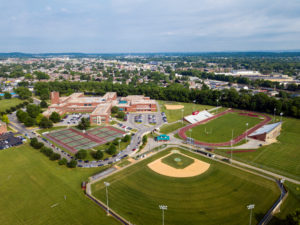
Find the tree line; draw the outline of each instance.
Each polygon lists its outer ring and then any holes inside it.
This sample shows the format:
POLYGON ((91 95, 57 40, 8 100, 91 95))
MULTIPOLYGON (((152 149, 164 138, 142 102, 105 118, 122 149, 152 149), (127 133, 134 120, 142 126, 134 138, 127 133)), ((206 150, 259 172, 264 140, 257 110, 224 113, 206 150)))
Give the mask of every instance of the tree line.
POLYGON ((117 92, 118 96, 137 95, 145 95, 151 97, 152 99, 173 101, 186 102, 194 102, 198 104, 215 105, 221 105, 225 107, 229 107, 247 110, 269 113, 273 113, 276 107, 276 114, 284 113, 285 116, 290 116, 300 118, 300 97, 292 98, 278 98, 270 97, 264 93, 253 94, 245 91, 238 92, 234 89, 216 90, 205 89, 200 90, 196 89, 186 89, 183 85, 175 83, 170 85, 167 87, 161 87, 153 83, 136 85, 114 84, 110 82, 97 82, 93 81, 87 82, 73 82, 65 81, 61 82, 55 81, 53 82, 37 82, 34 87, 37 95, 39 95, 43 89, 49 92, 53 91, 57 91, 64 95, 68 95, 75 92, 84 92, 91 95, 103 95, 107 92, 117 92))

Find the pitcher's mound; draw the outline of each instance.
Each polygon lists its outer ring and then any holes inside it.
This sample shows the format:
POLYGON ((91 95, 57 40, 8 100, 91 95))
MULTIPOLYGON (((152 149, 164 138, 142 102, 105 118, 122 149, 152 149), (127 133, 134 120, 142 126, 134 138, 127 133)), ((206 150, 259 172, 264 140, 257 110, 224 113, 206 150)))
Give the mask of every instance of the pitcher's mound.
POLYGON ((165 104, 166 109, 169 110, 176 110, 184 108, 184 106, 182 105, 169 105, 165 104))
POLYGON ((182 169, 177 169, 162 162, 162 160, 172 154, 174 153, 172 152, 165 156, 156 160, 152 162, 147 165, 150 169, 159 174, 172 177, 176 177, 180 178, 191 177, 199 175, 205 172, 209 169, 210 165, 210 164, 197 159, 186 155, 181 153, 178 153, 190 158, 194 160, 194 162, 188 166, 182 169))

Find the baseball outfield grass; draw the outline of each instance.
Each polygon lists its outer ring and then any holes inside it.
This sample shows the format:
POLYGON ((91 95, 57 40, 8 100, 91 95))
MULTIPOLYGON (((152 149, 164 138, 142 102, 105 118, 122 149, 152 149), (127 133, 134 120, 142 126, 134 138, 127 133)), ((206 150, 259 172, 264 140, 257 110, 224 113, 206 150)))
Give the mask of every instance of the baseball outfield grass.
POLYGON ((188 166, 194 162, 195 161, 191 158, 185 156, 181 154, 175 153, 174 153, 162 159, 162 162, 168 165, 177 169, 182 169, 188 166))
POLYGON ((207 162, 211 164, 209 170, 203 174, 198 176, 187 178, 177 178, 164 176, 156 173, 146 166, 148 163, 169 153, 171 150, 166 150, 129 167, 97 183, 92 186, 93 195, 104 202, 106 201, 105 192, 104 181, 110 182, 109 191, 110 207, 126 219, 135 224, 152 225, 161 223, 161 211, 158 205, 163 204, 168 206, 168 210, 165 213, 165 224, 179 225, 192 224, 204 224, 208 225, 212 224, 233 225, 247 224, 249 220, 249 212, 245 206, 252 203, 256 205, 253 214, 253 224, 256 224, 263 216, 279 196, 280 193, 275 183, 265 179, 205 158, 190 152, 183 153, 207 162))
POLYGON ((68 224, 77 225, 96 225, 120 224, 111 217, 107 217, 104 211, 98 206, 84 195, 81 189, 81 182, 85 180, 90 176, 102 170, 98 168, 84 169, 70 169, 51 161, 38 151, 33 149, 27 145, 23 145, 18 147, 0 151, 0 193, 1 197, 0 206, 0 225, 64 225, 68 224))
POLYGON ((9 99, 6 99, 0 100, 0 104, 1 106, 0 112, 5 112, 5 110, 17 105, 23 102, 23 101, 17 98, 13 98, 9 99))
POLYGON ((252 117, 241 115, 236 112, 232 112, 216 118, 204 124, 199 125, 187 131, 186 134, 188 137, 192 136, 196 140, 213 143, 216 143, 230 141, 232 137, 232 129, 233 131, 233 136, 234 138, 240 135, 245 132, 247 128, 246 123, 248 123, 248 129, 254 126, 262 121, 262 120, 256 117, 252 117))

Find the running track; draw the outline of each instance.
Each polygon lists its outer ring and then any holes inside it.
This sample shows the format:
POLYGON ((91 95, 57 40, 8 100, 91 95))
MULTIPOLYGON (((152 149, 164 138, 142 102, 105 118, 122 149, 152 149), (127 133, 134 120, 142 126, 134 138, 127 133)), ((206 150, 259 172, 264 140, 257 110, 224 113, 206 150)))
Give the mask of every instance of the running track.
MULTIPOLYGON (((202 124, 206 123, 216 118, 224 115, 231 112, 241 112, 239 111, 231 109, 230 109, 225 111, 206 119, 194 124, 189 125, 184 127, 180 129, 178 133, 181 138, 185 140, 187 139, 187 137, 186 132, 190 129, 199 125, 202 124)), ((233 145, 239 142, 245 138, 247 133, 247 135, 251 134, 252 133, 261 127, 265 125, 271 121, 271 117, 268 116, 260 113, 255 113, 257 112, 254 113, 260 116, 258 117, 263 117, 264 119, 263 121, 251 128, 247 130, 247 132, 245 132, 239 136, 234 139, 232 143, 233 145)), ((211 143, 194 140, 194 143, 198 145, 207 146, 230 146, 231 144, 231 142, 230 141, 219 143, 211 143)))

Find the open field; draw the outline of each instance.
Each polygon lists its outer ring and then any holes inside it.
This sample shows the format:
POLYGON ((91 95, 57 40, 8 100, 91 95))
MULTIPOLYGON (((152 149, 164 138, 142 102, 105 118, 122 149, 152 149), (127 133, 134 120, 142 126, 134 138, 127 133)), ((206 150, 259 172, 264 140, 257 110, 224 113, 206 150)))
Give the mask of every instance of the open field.
POLYGON ((160 128, 160 133, 167 134, 172 132, 178 129, 187 125, 188 125, 188 123, 184 121, 182 124, 182 122, 178 122, 171 124, 165 124, 161 127, 160 128))
POLYGON ((5 112, 5 110, 17 105, 23 102, 23 101, 17 98, 12 98, 10 99, 6 99, 0 100, 0 104, 1 108, 0 107, 0 112, 5 112))
POLYGON ((38 151, 33 149, 27 145, 23 145, 18 147, 0 151, 0 178, 1 182, 0 187, 0 193, 1 197, 0 206, 0 224, 3 225, 63 225, 69 224, 76 225, 96 225, 101 224, 105 225, 110 224, 115 225, 120 224, 111 217, 107 217, 104 211, 98 206, 86 197, 80 187, 82 181, 86 180, 90 176, 102 170, 98 168, 82 169, 70 169, 51 161, 38 151))
POLYGON ((184 109, 183 116, 185 116, 190 115, 192 112, 197 110, 202 111, 202 110, 214 108, 214 106, 202 105, 190 103, 175 102, 159 101, 158 101, 162 112, 165 112, 169 123, 182 119, 182 109, 174 110, 167 110, 165 106, 164 106, 165 104, 170 105, 180 105, 184 106, 183 111, 184 109))
POLYGON ((125 218, 135 224, 152 225, 161 223, 161 211, 157 205, 163 204, 167 205, 168 209, 165 214, 165 224, 179 225, 190 224, 211 224, 234 225, 247 224, 249 219, 249 212, 245 206, 253 202, 256 205, 253 216, 253 224, 257 223, 262 217, 279 195, 279 191, 275 183, 245 172, 232 168, 228 166, 202 157, 193 153, 183 151, 185 154, 211 164, 209 170, 202 175, 188 178, 177 178, 165 176, 156 173, 147 167, 147 164, 168 154, 171 150, 167 150, 159 153, 151 157, 129 167, 124 170, 96 183, 92 186, 93 194, 102 201, 105 202, 105 189, 103 181, 107 181, 111 184, 109 188, 110 207, 125 218))
POLYGON ((234 159, 238 160, 269 170, 300 180, 300 142, 299 138, 300 136, 300 120, 291 118, 283 118, 283 122, 281 134, 278 138, 278 142, 258 149, 256 152, 250 152, 239 154, 234 154, 234 159))
POLYGON ((214 143, 226 142, 231 140, 232 134, 233 129, 233 137, 236 138, 247 130, 246 123, 248 123, 248 129, 252 127, 262 121, 256 117, 251 117, 240 115, 236 112, 231 112, 216 118, 204 124, 201 124, 187 131, 186 135, 190 138, 190 131, 192 131, 191 135, 193 139, 200 141, 214 143))

